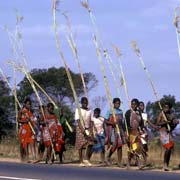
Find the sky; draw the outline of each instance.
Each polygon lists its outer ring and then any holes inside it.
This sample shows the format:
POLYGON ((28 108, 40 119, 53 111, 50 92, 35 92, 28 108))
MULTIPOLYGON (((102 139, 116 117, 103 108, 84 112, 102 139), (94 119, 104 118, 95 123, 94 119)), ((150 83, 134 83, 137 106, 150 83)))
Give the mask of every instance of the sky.
MULTIPOLYGON (((178 101, 180 101, 179 85, 180 65, 180 58, 178 55, 178 50, 175 29, 173 22, 175 8, 180 5, 180 0, 102 0, 89 0, 90 7, 96 19, 96 23, 102 39, 106 48, 112 57, 114 64, 118 66, 116 56, 111 46, 112 42, 120 47, 122 54, 122 64, 125 75, 130 98, 138 98, 146 103, 149 101, 153 102, 155 99, 152 89, 145 73, 142 68, 139 60, 132 49, 130 43, 132 40, 136 40, 141 51, 142 56, 156 87, 159 97, 170 94, 175 96, 178 101)), ((6 60, 13 59, 12 50, 7 34, 2 28, 6 25, 12 33, 15 31, 16 16, 15 11, 17 9, 24 19, 21 25, 22 37, 24 49, 30 69, 37 68, 41 68, 58 67, 63 66, 56 47, 52 25, 52 0, 0 0, 0 66, 6 75, 12 77, 12 67, 6 64, 6 60)), ((90 92, 90 99, 96 96, 104 96, 106 93, 99 62, 95 51, 95 47, 92 40, 92 36, 94 32, 88 13, 81 5, 79 0, 62 0, 59 7, 62 12, 67 12, 70 20, 78 51, 79 58, 83 72, 91 72, 95 75, 99 82, 97 87, 90 92)), ((59 36, 66 61, 71 70, 78 73, 78 69, 66 39, 66 22, 63 16, 57 12, 57 19, 59 30, 59 36)), ((104 61, 112 97, 117 97, 117 91, 105 60, 104 61)), ((127 100, 122 86, 121 88, 122 99, 127 110, 127 100)), ((18 81, 22 80, 23 75, 18 72, 18 81)))

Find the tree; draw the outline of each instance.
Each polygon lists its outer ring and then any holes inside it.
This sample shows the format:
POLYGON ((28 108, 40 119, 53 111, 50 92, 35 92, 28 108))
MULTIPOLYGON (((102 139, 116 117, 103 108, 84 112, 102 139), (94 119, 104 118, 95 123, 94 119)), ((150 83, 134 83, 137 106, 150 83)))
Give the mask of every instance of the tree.
MULTIPOLYGON (((163 98, 160 99, 160 102, 162 106, 163 106, 165 102, 170 102, 173 106, 173 110, 177 118, 180 118, 180 102, 178 101, 176 101, 175 96, 169 95, 164 95, 163 98)), ((154 120, 152 121, 156 122, 157 117, 160 111, 160 109, 157 101, 155 102, 151 102, 149 101, 146 106, 146 110, 151 120, 154 120)))
MULTIPOLYGON (((66 73, 65 69, 62 67, 58 68, 52 67, 48 69, 33 69, 31 72, 32 77, 38 82, 41 86, 54 100, 58 105, 62 105, 62 104, 70 102, 72 104, 74 103, 74 99, 72 91, 66 73)), ((25 78, 17 85, 19 86, 18 95, 21 101, 25 98, 23 97, 29 96, 33 94, 33 90, 30 85, 27 79, 25 78)), ((83 87, 80 75, 79 73, 75 73, 71 71, 70 71, 76 91, 78 97, 82 96, 84 94, 83 87)), ((91 73, 84 73, 84 76, 85 82, 88 88, 87 90, 89 91, 97 85, 97 81, 95 77, 96 76, 91 73)), ((41 94, 40 94, 43 100, 46 102, 48 100, 41 94)))
POLYGON ((15 119, 15 115, 13 107, 13 98, 10 94, 11 91, 6 82, 0 79, 0 138, 1 140, 3 135, 4 136, 10 133, 12 130, 14 126, 13 125, 13 120, 15 119))
POLYGON ((107 99, 106 95, 102 96, 95 96, 92 100, 92 104, 90 105, 94 108, 100 108, 101 110, 105 107, 107 103, 107 99))

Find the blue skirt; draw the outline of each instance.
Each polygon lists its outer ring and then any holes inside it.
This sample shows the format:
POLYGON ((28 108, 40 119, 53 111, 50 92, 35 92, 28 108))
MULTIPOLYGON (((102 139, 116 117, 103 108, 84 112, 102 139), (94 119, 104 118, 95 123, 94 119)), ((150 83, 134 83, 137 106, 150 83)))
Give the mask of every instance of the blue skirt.
POLYGON ((92 152, 97 153, 105 151, 105 135, 104 134, 102 135, 96 134, 96 141, 97 141, 92 148, 92 152))

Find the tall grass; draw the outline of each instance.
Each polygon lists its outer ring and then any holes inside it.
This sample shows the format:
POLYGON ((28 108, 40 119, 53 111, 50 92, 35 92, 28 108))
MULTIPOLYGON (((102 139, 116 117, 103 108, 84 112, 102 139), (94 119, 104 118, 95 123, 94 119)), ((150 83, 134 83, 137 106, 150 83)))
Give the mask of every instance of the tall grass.
POLYGON ((18 159, 20 158, 19 149, 20 145, 19 144, 19 138, 16 136, 12 137, 6 137, 2 138, 2 140, 0 142, 0 158, 18 158, 18 159))

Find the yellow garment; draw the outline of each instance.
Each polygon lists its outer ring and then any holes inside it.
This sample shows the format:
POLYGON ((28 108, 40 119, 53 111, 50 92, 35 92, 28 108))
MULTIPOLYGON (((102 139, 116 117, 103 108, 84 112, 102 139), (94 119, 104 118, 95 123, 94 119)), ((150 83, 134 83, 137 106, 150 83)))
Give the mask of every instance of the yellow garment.
POLYGON ((133 143, 132 146, 132 150, 134 151, 138 148, 138 144, 137 143, 133 143))

